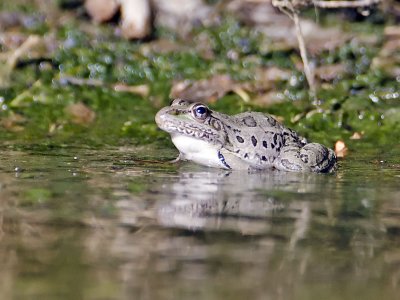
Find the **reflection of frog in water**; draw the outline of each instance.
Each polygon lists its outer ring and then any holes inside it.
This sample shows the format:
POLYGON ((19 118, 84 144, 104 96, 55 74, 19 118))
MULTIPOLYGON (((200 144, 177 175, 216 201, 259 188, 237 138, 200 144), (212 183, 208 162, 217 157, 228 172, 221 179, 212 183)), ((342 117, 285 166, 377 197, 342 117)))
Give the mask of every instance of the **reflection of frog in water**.
POLYGON ((156 123, 163 130, 171 134, 172 141, 180 152, 179 159, 190 160, 203 165, 226 169, 263 169, 273 167, 277 169, 287 171, 329 173, 334 171, 336 167, 336 157, 333 151, 318 143, 309 143, 292 130, 285 127, 269 115, 256 112, 247 112, 231 116, 212 111, 202 103, 192 103, 179 99, 175 99, 170 106, 162 109, 156 114, 156 123))
POLYGON ((285 219, 289 225, 295 220, 303 218, 303 208, 310 205, 310 195, 317 195, 328 190, 331 185, 335 182, 336 178, 331 176, 319 176, 313 173, 283 172, 255 172, 239 171, 235 172, 213 169, 206 169, 192 165, 184 165, 179 170, 179 178, 174 178, 174 182, 167 186, 160 184, 160 190, 156 193, 157 199, 151 211, 156 213, 157 222, 167 227, 194 229, 231 230, 259 234, 271 231, 271 222, 266 220, 275 216, 285 219))

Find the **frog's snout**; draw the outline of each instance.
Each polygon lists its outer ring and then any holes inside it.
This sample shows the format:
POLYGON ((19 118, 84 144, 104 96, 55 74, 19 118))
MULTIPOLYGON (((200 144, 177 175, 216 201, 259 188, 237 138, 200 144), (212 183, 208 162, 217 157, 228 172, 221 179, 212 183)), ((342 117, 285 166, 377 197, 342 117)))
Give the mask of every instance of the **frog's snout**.
POLYGON ((161 124, 164 122, 165 118, 165 108, 164 108, 157 112, 157 113, 155 117, 155 121, 158 126, 161 127, 161 124))

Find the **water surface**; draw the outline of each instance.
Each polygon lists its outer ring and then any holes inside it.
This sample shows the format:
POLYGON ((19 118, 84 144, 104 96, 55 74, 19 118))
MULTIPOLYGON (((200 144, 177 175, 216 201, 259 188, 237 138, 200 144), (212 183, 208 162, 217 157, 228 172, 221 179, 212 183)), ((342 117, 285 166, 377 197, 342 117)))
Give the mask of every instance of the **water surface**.
POLYGON ((172 149, 126 148, 92 149, 88 147, 39 147, 3 147, 0 159, 0 259, 2 271, 0 275, 0 293, 3 299, 331 299, 397 299, 400 292, 400 175, 399 146, 377 148, 370 145, 362 145, 341 161, 339 170, 335 175, 296 174, 281 172, 230 172, 206 168, 190 164, 171 165, 165 161, 176 153, 172 149))

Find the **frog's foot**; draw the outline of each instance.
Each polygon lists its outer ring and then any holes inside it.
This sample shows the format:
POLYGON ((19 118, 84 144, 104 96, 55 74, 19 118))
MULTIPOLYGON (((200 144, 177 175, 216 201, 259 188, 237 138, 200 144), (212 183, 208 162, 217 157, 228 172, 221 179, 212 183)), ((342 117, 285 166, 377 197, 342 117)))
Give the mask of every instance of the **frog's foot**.
POLYGON ((302 147, 294 146, 286 146, 282 149, 281 154, 275 161, 275 168, 286 171, 302 172, 306 172, 329 173, 334 172, 336 168, 336 157, 333 151, 320 144, 316 143, 308 143, 302 147))
POLYGON ((182 161, 183 159, 181 153, 174 159, 169 161, 169 163, 174 164, 176 164, 182 161))

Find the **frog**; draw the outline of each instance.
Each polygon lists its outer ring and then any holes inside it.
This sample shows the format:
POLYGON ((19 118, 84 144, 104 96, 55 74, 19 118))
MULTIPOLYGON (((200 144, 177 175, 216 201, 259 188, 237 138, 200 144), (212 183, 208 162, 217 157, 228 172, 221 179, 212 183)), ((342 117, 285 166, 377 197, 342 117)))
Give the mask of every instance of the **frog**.
POLYGON ((274 169, 282 171, 295 172, 334 173, 337 168, 337 159, 334 151, 319 143, 311 142, 283 124, 270 114, 258 112, 249 111, 233 115, 229 115, 212 110, 206 104, 199 102, 193 102, 178 98, 173 100, 170 105, 160 109, 155 116, 155 122, 160 129, 170 134, 172 142, 179 151, 179 155, 176 161, 184 160, 191 161, 204 166, 230 170, 259 170, 274 169))

